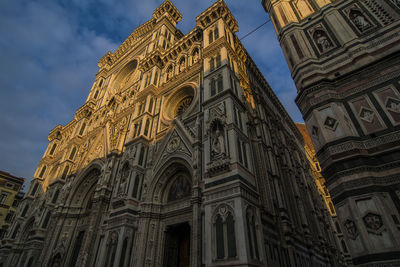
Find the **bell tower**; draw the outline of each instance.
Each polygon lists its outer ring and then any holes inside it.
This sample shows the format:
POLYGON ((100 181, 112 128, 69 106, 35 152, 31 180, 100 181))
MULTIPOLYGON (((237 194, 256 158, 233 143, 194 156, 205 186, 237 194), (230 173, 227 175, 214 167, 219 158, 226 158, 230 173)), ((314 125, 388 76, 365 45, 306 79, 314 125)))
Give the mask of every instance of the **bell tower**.
POLYGON ((338 216, 338 233, 344 253, 354 265, 371 266, 383 266, 388 264, 399 265, 400 245, 400 141, 400 0, 263 0, 262 4, 270 16, 298 91, 296 102, 302 114, 313 143, 338 216))

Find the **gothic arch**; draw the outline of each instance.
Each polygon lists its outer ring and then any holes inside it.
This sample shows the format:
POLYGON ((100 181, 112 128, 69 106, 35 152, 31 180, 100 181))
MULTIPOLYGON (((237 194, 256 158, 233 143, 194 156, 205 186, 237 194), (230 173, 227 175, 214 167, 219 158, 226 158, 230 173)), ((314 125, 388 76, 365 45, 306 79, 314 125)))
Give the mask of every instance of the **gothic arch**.
POLYGON ((68 197, 67 204, 81 207, 86 200, 87 195, 96 185, 99 179, 102 174, 102 170, 104 163, 99 160, 97 160, 94 162, 84 170, 74 179, 70 193, 68 197))
POLYGON ((115 78, 112 83, 112 88, 116 91, 120 90, 132 84, 137 75, 133 77, 132 75, 138 70, 139 62, 139 58, 135 58, 131 60, 128 63, 121 67, 121 68, 116 75, 115 78))
POLYGON ((192 185, 192 178, 193 176, 192 169, 189 163, 191 159, 175 156, 166 160, 167 163, 163 165, 157 170, 152 178, 148 188, 146 197, 147 201, 161 202, 164 203, 167 201, 167 195, 174 181, 171 179, 176 179, 175 175, 180 174, 185 174, 190 180, 190 185, 192 185))

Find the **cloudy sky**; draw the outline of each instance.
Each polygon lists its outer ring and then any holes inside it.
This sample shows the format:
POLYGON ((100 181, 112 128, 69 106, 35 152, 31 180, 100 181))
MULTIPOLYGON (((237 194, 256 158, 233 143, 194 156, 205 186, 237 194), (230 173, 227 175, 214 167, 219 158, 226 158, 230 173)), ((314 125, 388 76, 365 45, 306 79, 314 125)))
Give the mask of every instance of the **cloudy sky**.
MULTIPOLYGON (((47 137, 50 130, 59 124, 65 125, 72 119, 76 110, 84 103, 98 68, 96 63, 108 51, 114 51, 129 35, 136 27, 150 19, 153 11, 163 0, 10 0, 0 2, 0 150, 0 169, 30 180, 47 146, 47 137)), ((269 23, 241 41, 244 45, 294 120, 298 123, 302 118, 294 102, 296 91, 271 23, 269 23)), ((261 5, 261 0, 225 0, 239 24, 238 38, 243 36, 266 21, 268 17, 261 5)), ((185 34, 195 27, 195 18, 216 0, 172 0, 184 17, 178 26, 185 34)))

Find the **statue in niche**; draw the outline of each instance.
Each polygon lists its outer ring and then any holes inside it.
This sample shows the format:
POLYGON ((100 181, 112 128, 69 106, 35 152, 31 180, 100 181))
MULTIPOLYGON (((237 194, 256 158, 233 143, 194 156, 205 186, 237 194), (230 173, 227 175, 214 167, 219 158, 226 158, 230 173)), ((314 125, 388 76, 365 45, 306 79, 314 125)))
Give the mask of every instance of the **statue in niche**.
POLYGON ((191 195, 191 185, 189 181, 186 177, 181 175, 174 181, 170 189, 168 196, 168 201, 171 201, 178 200, 191 195))
POLYGON ((351 19, 358 29, 362 32, 363 32, 371 27, 371 25, 361 12, 357 10, 351 10, 349 14, 350 19, 351 19))
POLYGON ((169 66, 167 70, 167 81, 171 79, 173 76, 173 70, 172 66, 169 66))
POLYGON ((199 53, 197 49, 196 48, 193 54, 193 63, 197 63, 199 59, 199 53))
POLYGON ((316 30, 313 35, 315 41, 317 45, 319 50, 323 53, 333 48, 333 45, 331 41, 325 32, 321 30, 316 30))
POLYGON ((129 165, 126 163, 123 167, 122 171, 121 172, 121 179, 120 184, 118 190, 118 195, 125 195, 126 191, 127 183, 129 175, 130 170, 129 169, 129 165))
POLYGON ((179 72, 182 72, 185 68, 185 60, 183 57, 180 62, 179 68, 179 72))
POLYGON ((104 186, 107 186, 109 180, 111 176, 114 162, 114 160, 115 159, 111 158, 104 165, 102 171, 102 179, 100 180, 100 184, 104 186))
POLYGON ((211 139, 211 157, 214 158, 219 158, 225 156, 225 152, 224 131, 222 124, 218 121, 212 126, 211 139))

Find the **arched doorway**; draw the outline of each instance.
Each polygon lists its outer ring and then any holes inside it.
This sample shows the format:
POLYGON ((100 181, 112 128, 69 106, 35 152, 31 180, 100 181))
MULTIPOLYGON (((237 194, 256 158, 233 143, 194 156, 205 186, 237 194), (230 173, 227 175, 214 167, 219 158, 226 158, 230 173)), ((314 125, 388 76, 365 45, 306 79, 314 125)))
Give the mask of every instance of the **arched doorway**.
POLYGON ((159 177, 155 182, 161 190, 157 192, 153 195, 153 202, 157 202, 162 205, 159 224, 162 230, 161 234, 158 238, 162 248, 158 252, 161 258, 161 267, 187 267, 191 266, 192 257, 192 239, 193 231, 192 227, 193 217, 193 205, 191 204, 192 194, 192 176, 187 164, 180 162, 174 162, 162 171, 159 177))

